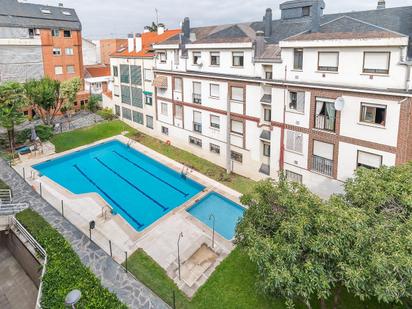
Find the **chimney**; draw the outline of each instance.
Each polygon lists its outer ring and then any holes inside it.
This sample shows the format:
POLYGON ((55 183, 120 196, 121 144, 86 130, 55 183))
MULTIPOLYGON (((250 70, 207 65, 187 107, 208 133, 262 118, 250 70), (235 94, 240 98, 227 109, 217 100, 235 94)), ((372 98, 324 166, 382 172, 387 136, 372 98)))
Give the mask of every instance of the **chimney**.
POLYGON ((255 58, 259 58, 263 53, 265 48, 265 32, 261 31, 257 31, 256 34, 256 41, 255 54, 255 58))
POLYGON ((135 47, 137 52, 141 51, 143 47, 142 44, 142 37, 140 33, 136 33, 135 36, 135 47))
POLYGON ((132 34, 128 34, 128 52, 131 52, 135 50, 135 43, 134 34, 130 33, 132 34))
POLYGON ((158 35, 162 35, 165 31, 165 29, 164 25, 159 24, 157 28, 157 33, 158 35))
POLYGON ((187 39, 191 38, 190 37, 190 21, 189 17, 185 17, 183 22, 182 25, 182 30, 181 28, 183 35, 183 37, 187 39))
POLYGON ((319 32, 320 28, 320 19, 322 15, 323 10, 325 6, 325 4, 323 0, 314 0, 311 9, 312 23, 311 28, 311 32, 319 32))
POLYGON ((263 17, 264 27, 264 36, 266 37, 270 37, 272 34, 272 9, 268 8, 267 7, 265 16, 263 17))
POLYGON ((386 5, 385 0, 378 0, 377 9, 385 9, 386 7, 386 5))

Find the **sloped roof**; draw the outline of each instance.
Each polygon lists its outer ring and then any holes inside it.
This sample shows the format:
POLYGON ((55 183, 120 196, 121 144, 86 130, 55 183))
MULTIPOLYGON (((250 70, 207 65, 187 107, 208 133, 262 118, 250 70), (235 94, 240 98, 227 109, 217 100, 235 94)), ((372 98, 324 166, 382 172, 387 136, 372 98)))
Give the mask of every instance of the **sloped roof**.
POLYGON ((180 33, 179 29, 174 30, 167 30, 162 34, 158 35, 157 32, 147 32, 142 34, 142 51, 133 51, 129 52, 127 48, 116 52, 111 55, 111 57, 120 57, 129 58, 138 57, 153 57, 154 53, 152 52, 152 48, 153 44, 162 42, 167 39, 180 33))
POLYGON ((85 67, 84 65, 85 75, 86 78, 91 77, 100 77, 109 76, 111 75, 110 66, 102 65, 86 65, 85 67))
POLYGON ((73 30, 81 30, 81 23, 74 9, 63 7, 59 7, 28 3, 22 3, 15 0, 0 0, 0 26, 17 27, 53 28, 63 28, 73 30), (43 13, 42 10, 50 11, 50 14, 43 13))

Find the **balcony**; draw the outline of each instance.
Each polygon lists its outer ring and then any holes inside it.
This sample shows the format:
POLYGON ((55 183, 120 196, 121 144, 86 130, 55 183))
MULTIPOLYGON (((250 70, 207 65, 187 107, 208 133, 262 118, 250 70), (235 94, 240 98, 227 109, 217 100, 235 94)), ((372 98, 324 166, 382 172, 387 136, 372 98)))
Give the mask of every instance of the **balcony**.
POLYGON ((193 125, 193 131, 195 132, 202 133, 202 124, 200 123, 194 122, 193 125))
POLYGON ((312 170, 321 174, 328 176, 332 176, 333 174, 333 160, 331 160, 321 157, 314 155, 313 154, 312 166, 312 170))
POLYGON ((203 103, 202 102, 201 94, 195 93, 193 93, 193 103, 199 104, 203 103))
POLYGON ((323 115, 316 115, 315 118, 315 128, 318 129, 333 132, 335 132, 335 118, 333 118, 323 115))

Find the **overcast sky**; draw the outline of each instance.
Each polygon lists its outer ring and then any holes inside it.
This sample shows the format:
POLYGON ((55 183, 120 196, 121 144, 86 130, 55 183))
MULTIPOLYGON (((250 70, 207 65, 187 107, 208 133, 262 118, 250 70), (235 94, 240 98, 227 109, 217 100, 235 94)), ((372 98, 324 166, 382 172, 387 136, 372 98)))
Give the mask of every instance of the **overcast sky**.
MULTIPOLYGON (((90 39, 97 39, 109 37, 126 37, 129 32, 142 32, 144 26, 155 20, 156 16, 155 10, 157 7, 159 14, 159 21, 165 23, 169 29, 178 28, 181 20, 186 16, 190 17, 192 26, 212 25, 217 24, 261 20, 265 12, 265 9, 269 7, 273 9, 274 18, 280 17, 279 4, 287 0, 27 0, 31 2, 52 5, 62 2, 64 6, 76 9, 83 26, 83 36, 90 39)), ((378 0, 325 0, 326 4, 325 14, 332 13, 375 9, 377 4, 378 0)), ((412 6, 412 0, 386 0, 387 7, 406 6, 412 6)))

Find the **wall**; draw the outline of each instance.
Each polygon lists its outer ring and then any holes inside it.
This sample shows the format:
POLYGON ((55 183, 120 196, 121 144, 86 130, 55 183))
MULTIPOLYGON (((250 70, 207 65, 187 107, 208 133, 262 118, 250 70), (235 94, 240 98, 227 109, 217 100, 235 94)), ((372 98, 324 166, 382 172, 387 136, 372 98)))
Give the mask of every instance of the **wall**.
POLYGON ((122 46, 127 48, 127 39, 102 39, 104 40, 100 40, 100 60, 102 64, 110 64, 110 55, 114 53, 122 47, 122 46))

